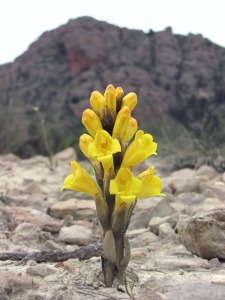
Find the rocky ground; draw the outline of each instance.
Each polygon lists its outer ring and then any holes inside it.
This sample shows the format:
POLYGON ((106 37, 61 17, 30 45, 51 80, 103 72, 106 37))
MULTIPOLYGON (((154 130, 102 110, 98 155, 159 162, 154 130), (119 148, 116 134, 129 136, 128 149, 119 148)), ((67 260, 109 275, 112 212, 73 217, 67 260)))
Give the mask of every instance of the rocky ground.
MULTIPOLYGON (((156 167, 156 174, 161 176, 163 183, 163 191, 168 196, 139 200, 133 214, 128 233, 132 252, 132 256, 127 272, 127 287, 130 297, 124 287, 105 288, 99 275, 101 268, 100 257, 93 257, 87 260, 70 259, 63 262, 40 263, 30 260, 24 264, 9 260, 0 262, 0 299, 46 300, 113 299, 150 299, 154 300, 167 299, 185 300, 190 299, 225 299, 225 247, 223 243, 225 239, 224 231, 225 225, 225 174, 220 174, 208 166, 202 166, 199 170, 184 169, 170 173, 166 171, 165 164, 157 158, 153 163, 156 167)), ((69 191, 59 193, 64 177, 70 173, 70 168, 68 162, 76 156, 71 148, 56 155, 54 159, 55 165, 53 169, 49 167, 49 163, 47 158, 39 156, 23 160, 11 154, 0 156, 0 252, 31 252, 45 250, 73 250, 82 246, 93 244, 100 242, 100 234, 96 219, 94 202, 87 195, 69 191)))

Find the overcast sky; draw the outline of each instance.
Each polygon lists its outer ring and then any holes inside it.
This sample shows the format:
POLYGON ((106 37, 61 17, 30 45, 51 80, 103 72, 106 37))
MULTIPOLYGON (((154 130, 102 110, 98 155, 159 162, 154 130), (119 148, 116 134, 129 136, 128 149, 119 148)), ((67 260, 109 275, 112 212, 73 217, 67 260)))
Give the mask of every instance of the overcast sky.
POLYGON ((103 0, 35 0, 0 0, 0 64, 13 61, 18 56, 27 50, 28 46, 40 36, 45 31, 54 29, 66 23, 70 19, 74 19, 81 16, 91 16, 99 20, 103 21, 123 27, 134 29, 140 29, 147 32, 151 29, 158 31, 162 30, 169 26, 173 28, 174 33, 186 34, 191 33, 197 34, 200 33, 205 37, 218 44, 225 47, 225 0, 188 0, 184 1, 180 0, 115 0, 111 1, 103 0))

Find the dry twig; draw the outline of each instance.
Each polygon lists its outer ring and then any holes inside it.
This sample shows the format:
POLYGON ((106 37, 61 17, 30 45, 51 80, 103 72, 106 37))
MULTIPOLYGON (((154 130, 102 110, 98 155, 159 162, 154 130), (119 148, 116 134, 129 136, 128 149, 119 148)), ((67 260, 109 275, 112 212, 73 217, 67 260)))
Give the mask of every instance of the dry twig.
POLYGON ((98 244, 94 245, 84 246, 72 251, 54 250, 50 251, 30 252, 32 253, 23 252, 6 252, 0 253, 0 260, 5 261, 5 260, 20 261, 20 263, 25 263, 29 260, 33 260, 40 263, 41 262, 60 262, 65 261, 72 258, 76 258, 80 260, 86 260, 92 257, 96 256, 100 256, 102 253, 102 246, 101 244, 98 244))

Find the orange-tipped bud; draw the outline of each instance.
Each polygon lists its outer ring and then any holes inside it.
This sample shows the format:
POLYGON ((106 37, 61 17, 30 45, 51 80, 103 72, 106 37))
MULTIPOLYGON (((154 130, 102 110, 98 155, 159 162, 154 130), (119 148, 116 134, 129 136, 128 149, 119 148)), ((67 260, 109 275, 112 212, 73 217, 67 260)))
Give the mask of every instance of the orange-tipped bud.
POLYGON ((112 136, 113 138, 117 138, 117 136, 121 136, 122 137, 125 132, 127 128, 127 126, 129 122, 131 114, 129 107, 125 106, 118 112, 113 130, 112 136))
POLYGON ((116 99, 119 99, 123 97, 124 96, 124 92, 122 88, 121 87, 117 87, 116 90, 116 99))
POLYGON ((122 141, 124 142, 128 142, 133 136, 136 132, 138 128, 137 122, 136 119, 132 118, 131 117, 128 123, 127 128, 123 136, 122 137, 122 141))
POLYGON ((116 91, 112 84, 108 85, 105 91, 105 95, 104 93, 105 99, 105 105, 109 108, 113 115, 116 113, 116 91))
POLYGON ((89 133, 90 133, 94 138, 97 132, 97 131, 102 129, 102 125, 100 120, 96 113, 92 110, 90 109, 86 109, 83 113, 82 118, 82 122, 83 124, 86 128, 89 133))
POLYGON ((103 95, 98 91, 93 91, 90 98, 90 103, 93 109, 94 110, 101 115, 105 107, 105 99, 103 95))
POLYGON ((90 158, 89 152, 88 151, 89 144, 93 142, 94 140, 92 136, 91 138, 91 136, 87 134, 84 134, 80 136, 79 142, 79 146, 81 150, 86 157, 90 158))
POLYGON ((131 112, 136 105, 137 103, 137 95, 135 93, 131 92, 132 93, 129 93, 123 98, 122 103, 122 107, 124 106, 128 106, 130 108, 131 112))

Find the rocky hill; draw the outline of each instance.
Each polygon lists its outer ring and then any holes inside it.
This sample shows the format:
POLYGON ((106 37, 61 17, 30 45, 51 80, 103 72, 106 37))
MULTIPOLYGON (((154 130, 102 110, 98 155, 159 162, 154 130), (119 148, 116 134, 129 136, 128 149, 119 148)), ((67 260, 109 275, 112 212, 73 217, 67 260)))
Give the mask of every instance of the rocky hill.
POLYGON ((101 271, 101 232, 97 223, 95 205, 91 197, 80 192, 70 191, 58 192, 70 170, 68 162, 77 156, 71 149, 67 149, 53 157, 56 164, 54 169, 50 168, 48 159, 40 155, 27 159, 21 159, 11 154, 0 156, 0 194, 0 300, 81 300, 85 299, 92 300, 112 299, 119 300, 141 299, 162 300, 188 300, 192 299, 217 300, 225 299, 225 248, 224 244, 225 208, 225 174, 220 174, 208 166, 203 166, 197 170, 183 169, 167 174, 163 172, 165 163, 159 156, 155 165, 156 174, 162 178, 164 197, 154 197, 138 200, 131 219, 127 234, 131 247, 131 259, 127 269, 127 290, 132 296, 128 295, 124 287, 115 282, 113 288, 105 288, 101 271), (40 252, 48 254, 44 261, 40 252))
MULTIPOLYGON (((116 86, 122 86, 126 93, 133 91, 138 94, 139 104, 135 117, 139 120, 139 126, 157 135, 158 139, 166 140, 172 145, 174 141, 183 136, 194 136, 201 140, 204 145, 222 145, 225 137, 225 49, 198 35, 189 34, 188 36, 173 34, 171 28, 167 28, 163 31, 157 32, 150 31, 146 34, 142 31, 116 27, 107 23, 98 21, 89 17, 84 17, 69 21, 67 24, 51 31, 45 32, 40 38, 30 45, 29 49, 12 63, 0 66, 0 153, 6 153, 12 151, 24 157, 28 157, 37 153, 45 153, 40 124, 38 117, 33 108, 38 105, 46 126, 52 148, 57 151, 76 142, 76 134, 81 132, 81 114, 84 108, 88 106, 89 97, 91 92, 96 89, 103 92, 106 86, 111 83, 116 86)), ((188 142, 182 140, 181 144, 187 146, 188 142)))

